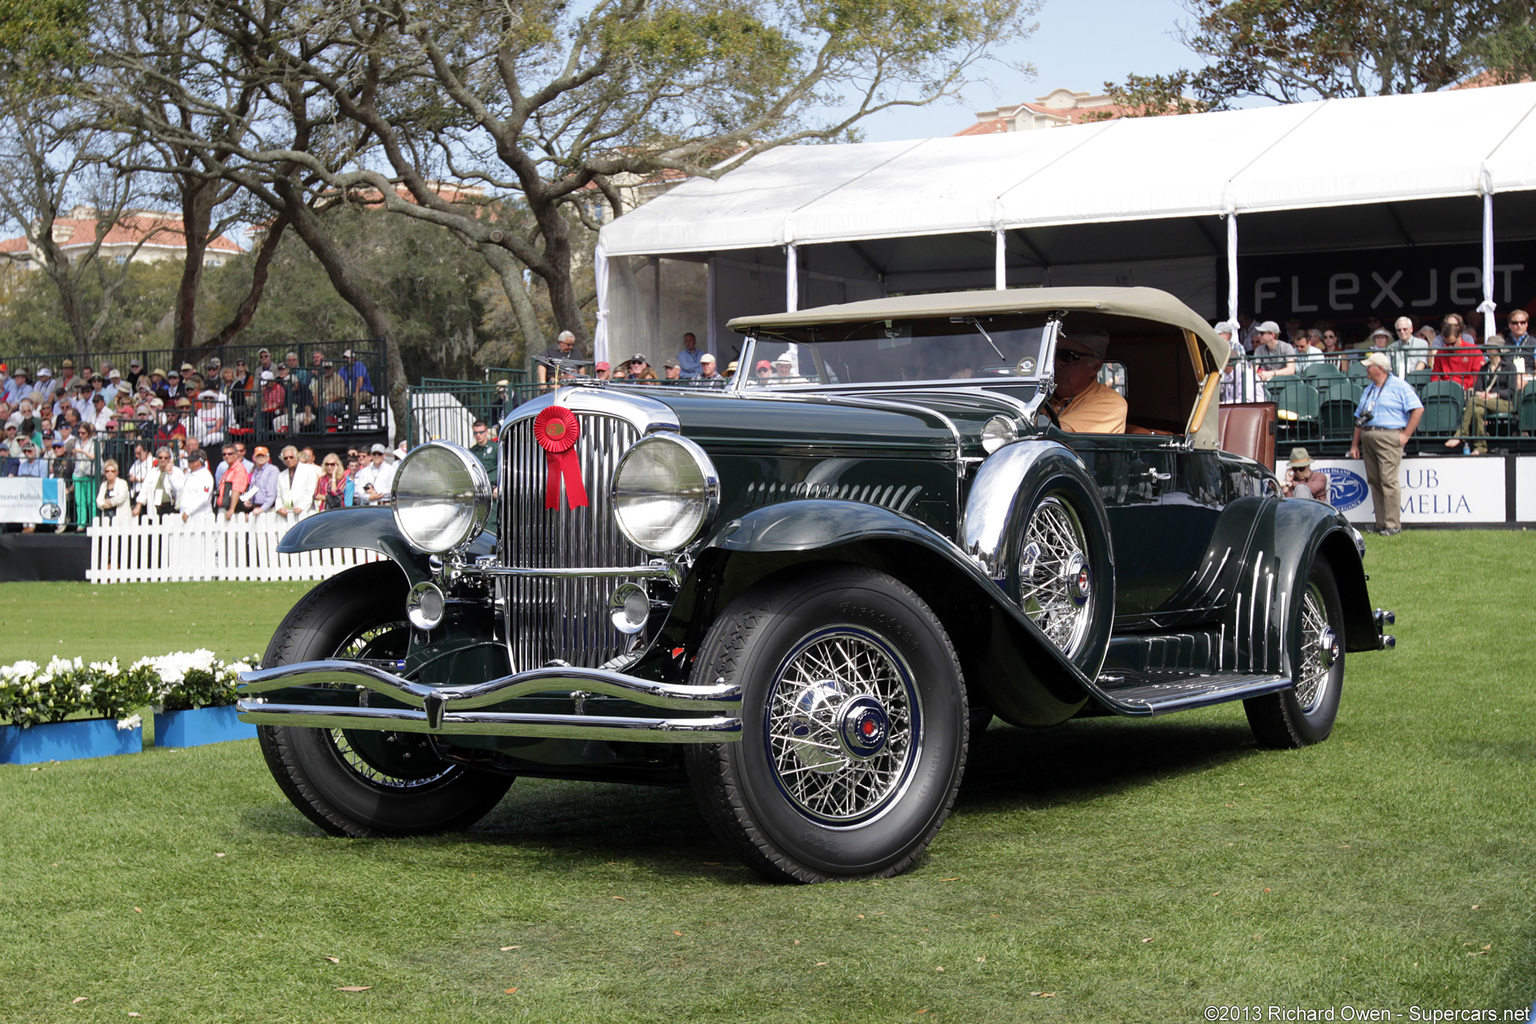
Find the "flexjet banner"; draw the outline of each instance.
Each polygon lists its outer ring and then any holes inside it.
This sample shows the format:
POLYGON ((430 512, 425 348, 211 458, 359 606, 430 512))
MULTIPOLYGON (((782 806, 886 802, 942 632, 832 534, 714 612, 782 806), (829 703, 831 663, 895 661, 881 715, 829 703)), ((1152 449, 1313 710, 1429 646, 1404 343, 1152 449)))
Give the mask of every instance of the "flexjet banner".
MULTIPOLYGON (((1282 320, 1293 315, 1307 324, 1319 319, 1361 321, 1373 313, 1388 324, 1399 315, 1408 315, 1418 324, 1437 324, 1448 311, 1467 313, 1483 301, 1482 254, 1480 245, 1446 245, 1280 255, 1239 257, 1240 305, 1260 319, 1282 320)), ((1505 314, 1513 308, 1536 305, 1536 245, 1528 241, 1496 244, 1493 278, 1499 330, 1503 330, 1505 314)))

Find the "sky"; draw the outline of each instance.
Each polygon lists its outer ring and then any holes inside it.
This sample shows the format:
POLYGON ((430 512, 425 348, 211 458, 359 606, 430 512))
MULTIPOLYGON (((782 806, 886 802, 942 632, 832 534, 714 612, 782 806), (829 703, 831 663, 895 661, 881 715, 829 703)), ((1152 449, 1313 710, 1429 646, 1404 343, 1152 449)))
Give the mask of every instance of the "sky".
POLYGON ((1177 0, 1047 0, 1036 18, 1039 27, 1027 40, 1004 52, 1008 60, 1033 62, 1038 75, 1032 80, 1003 66, 991 65, 986 73, 990 80, 970 86, 959 101, 941 101, 927 107, 890 110, 862 123, 868 142, 952 135, 975 121, 975 111, 1035 99, 1059 88, 1099 94, 1105 81, 1122 81, 1128 73, 1165 73, 1196 64, 1196 58, 1174 35, 1177 26, 1193 21, 1177 0))

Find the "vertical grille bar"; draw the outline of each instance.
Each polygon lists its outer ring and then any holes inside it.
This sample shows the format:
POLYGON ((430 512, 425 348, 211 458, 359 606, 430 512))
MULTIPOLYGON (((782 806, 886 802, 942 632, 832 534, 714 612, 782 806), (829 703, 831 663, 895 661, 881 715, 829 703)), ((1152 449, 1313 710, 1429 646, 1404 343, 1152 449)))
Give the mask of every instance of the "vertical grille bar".
MULTIPOLYGON (((504 476, 502 502, 502 549, 505 565, 521 568, 602 568, 643 564, 648 557, 621 535, 608 500, 610 484, 619 459, 639 438, 639 432, 623 419, 577 411, 580 433, 576 452, 589 505, 571 510, 563 498, 558 509, 545 509, 547 469, 545 454, 534 439, 532 417, 509 424, 501 439, 504 476)), ((614 629, 607 614, 608 596, 624 581, 612 578, 548 579, 505 577, 509 646, 515 670, 524 671, 557 659, 582 667, 595 667, 625 652, 629 638, 614 629)))

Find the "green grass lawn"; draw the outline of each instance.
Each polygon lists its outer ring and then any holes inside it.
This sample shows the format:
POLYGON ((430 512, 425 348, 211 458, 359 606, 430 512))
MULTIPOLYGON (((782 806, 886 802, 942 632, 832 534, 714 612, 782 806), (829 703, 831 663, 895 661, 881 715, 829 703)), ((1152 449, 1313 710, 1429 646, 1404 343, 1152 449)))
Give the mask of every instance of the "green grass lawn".
MULTIPOLYGON (((1417 532, 1371 542, 1372 600, 1399 612, 1397 652, 1350 656, 1342 710, 1331 740, 1303 751, 1267 752, 1254 747, 1240 706, 1143 721, 1090 720, 1036 733, 997 725, 977 740, 955 813, 915 871, 889 881, 798 887, 764 885, 712 839, 683 791, 521 780, 483 824, 467 834, 399 842, 325 838, 280 796, 254 742, 0 771, 0 1021, 303 1021, 1192 1021, 1206 1020, 1206 1006, 1321 1009, 1441 1010, 1528 1009, 1536 992, 1536 675, 1525 656, 1536 533, 1417 532)), ((300 588, 198 584, 121 587, 35 584, 0 587, 8 660, 52 650, 52 626, 26 624, 65 610, 99 657, 118 642, 133 656, 200 642, 227 656, 254 650, 300 588)))

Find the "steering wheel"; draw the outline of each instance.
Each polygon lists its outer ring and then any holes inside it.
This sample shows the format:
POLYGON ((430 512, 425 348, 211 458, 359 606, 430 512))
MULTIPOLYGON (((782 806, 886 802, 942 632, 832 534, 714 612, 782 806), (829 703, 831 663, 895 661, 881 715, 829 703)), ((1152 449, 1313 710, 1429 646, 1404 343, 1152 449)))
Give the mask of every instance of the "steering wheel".
POLYGON ((1039 425, 1041 412, 1044 412, 1051 425, 1059 431, 1063 430, 1057 411, 1051 405, 1048 400, 1042 402, 1036 411, 1035 418, 1036 425, 1039 425))

